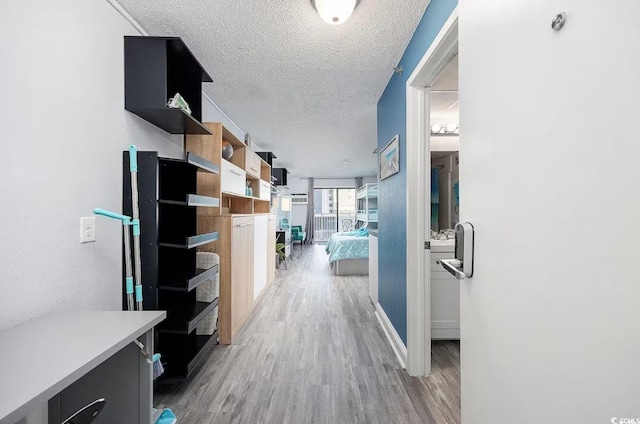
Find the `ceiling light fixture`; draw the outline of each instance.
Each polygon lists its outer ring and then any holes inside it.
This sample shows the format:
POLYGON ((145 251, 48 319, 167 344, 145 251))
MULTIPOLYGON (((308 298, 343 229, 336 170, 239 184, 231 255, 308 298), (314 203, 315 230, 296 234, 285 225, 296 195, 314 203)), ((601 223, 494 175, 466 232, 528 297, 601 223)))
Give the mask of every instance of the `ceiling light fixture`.
POLYGON ((431 135, 459 135, 459 125, 454 123, 448 123, 444 124, 436 123, 431 125, 431 135))
POLYGON ((331 25, 339 25, 345 22, 349 19, 358 3, 358 0, 311 0, 312 4, 324 21, 331 25))

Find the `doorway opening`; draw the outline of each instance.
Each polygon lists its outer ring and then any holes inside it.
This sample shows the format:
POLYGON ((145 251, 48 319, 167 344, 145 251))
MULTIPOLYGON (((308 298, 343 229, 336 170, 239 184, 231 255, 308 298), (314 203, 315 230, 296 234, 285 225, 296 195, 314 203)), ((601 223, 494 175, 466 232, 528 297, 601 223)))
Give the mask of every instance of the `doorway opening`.
POLYGON ((424 276, 428 281, 430 302, 427 323, 430 327, 431 349, 430 362, 431 375, 424 378, 427 387, 435 381, 440 382, 438 393, 445 393, 439 400, 448 405, 442 412, 446 417, 448 422, 461 422, 460 405, 461 390, 460 381, 460 284, 458 280, 439 265, 438 260, 454 258, 455 241, 453 227, 460 221, 459 136, 460 127, 458 103, 459 98, 458 83, 458 57, 456 54, 449 62, 429 87, 428 132, 429 137, 425 138, 425 150, 430 160, 430 187, 425 187, 425 198, 429 198, 430 222, 431 254, 429 272, 424 276))
MULTIPOLYGON (((432 309, 431 270, 438 271, 442 268, 436 264, 438 252, 432 252, 431 248, 438 244, 437 238, 442 237, 440 230, 450 225, 454 219, 455 206, 443 201, 442 208, 438 204, 437 215, 434 219, 434 241, 431 236, 432 226, 432 201, 431 192, 432 168, 431 145, 433 140, 434 148, 442 157, 434 158, 435 165, 442 161, 442 171, 452 173, 454 166, 449 166, 455 158, 450 156, 456 151, 449 147, 436 148, 440 142, 446 145, 454 140, 458 131, 457 122, 446 122, 451 119, 446 116, 437 119, 442 122, 431 122, 431 103, 442 103, 447 108, 455 109, 452 91, 436 85, 439 78, 458 55, 458 13, 455 9, 407 81, 407 132, 406 136, 407 154, 407 193, 412 193, 407 199, 407 345, 406 369, 411 376, 429 376, 432 372, 432 309)), ((439 202, 440 186, 439 180, 434 186, 434 198, 437 190, 439 202)), ((436 165, 437 176, 434 170, 434 178, 440 178, 440 170, 436 165)))

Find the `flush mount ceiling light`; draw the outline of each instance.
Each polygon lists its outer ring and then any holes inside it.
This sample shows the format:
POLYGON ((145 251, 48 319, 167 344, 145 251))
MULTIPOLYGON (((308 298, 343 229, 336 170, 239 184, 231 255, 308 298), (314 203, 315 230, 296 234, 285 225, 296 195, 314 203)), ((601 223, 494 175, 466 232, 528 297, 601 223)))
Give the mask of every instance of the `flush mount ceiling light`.
POLYGON ((349 19, 358 3, 358 0, 311 0, 312 4, 323 20, 331 25, 340 25, 349 19))

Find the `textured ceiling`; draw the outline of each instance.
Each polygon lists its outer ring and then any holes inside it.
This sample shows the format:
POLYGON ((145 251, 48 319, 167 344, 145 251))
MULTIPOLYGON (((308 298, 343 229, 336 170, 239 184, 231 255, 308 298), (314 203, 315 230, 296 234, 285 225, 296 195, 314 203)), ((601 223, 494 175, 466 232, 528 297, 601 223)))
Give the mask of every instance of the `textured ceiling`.
POLYGON ((118 0, 121 4, 152 35, 181 36, 213 78, 215 83, 205 84, 205 92, 263 149, 272 151, 277 155, 276 166, 286 166, 294 175, 345 177, 376 175, 376 157, 371 153, 376 147, 376 105, 430 0, 361 0, 349 21, 339 26, 331 26, 323 22, 308 0, 214 0, 200 1, 174 0, 118 0))

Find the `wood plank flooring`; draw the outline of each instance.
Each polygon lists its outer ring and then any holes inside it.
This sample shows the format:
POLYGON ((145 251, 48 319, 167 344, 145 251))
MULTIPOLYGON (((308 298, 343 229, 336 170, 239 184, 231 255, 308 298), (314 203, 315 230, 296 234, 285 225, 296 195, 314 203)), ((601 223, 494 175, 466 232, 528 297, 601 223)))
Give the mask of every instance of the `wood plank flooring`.
POLYGON ((187 381, 177 386, 160 385, 156 390, 155 401, 158 407, 170 407, 177 415, 179 424, 226 423, 350 423, 389 423, 458 424, 460 420, 459 369, 459 342, 434 342, 434 372, 431 377, 423 379, 409 377, 399 365, 374 314, 374 308, 368 297, 368 278, 364 276, 331 276, 323 246, 307 246, 288 263, 288 270, 280 269, 276 280, 267 290, 233 345, 216 347, 199 372, 187 381))

